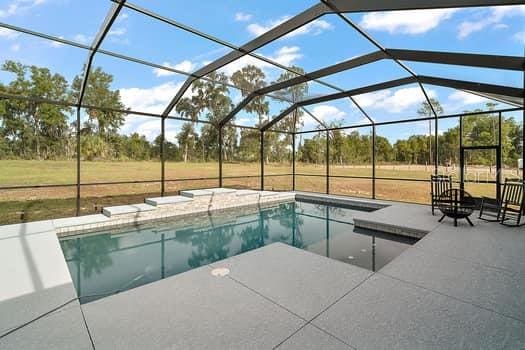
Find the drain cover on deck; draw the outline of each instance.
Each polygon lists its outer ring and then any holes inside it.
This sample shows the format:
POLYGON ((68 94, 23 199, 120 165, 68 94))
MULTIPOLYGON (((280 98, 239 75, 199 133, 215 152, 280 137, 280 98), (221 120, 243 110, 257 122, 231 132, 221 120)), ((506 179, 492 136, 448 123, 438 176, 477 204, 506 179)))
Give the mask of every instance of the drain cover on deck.
POLYGON ((211 271, 211 274, 216 277, 223 277, 229 274, 230 272, 231 271, 227 268, 216 268, 211 271))

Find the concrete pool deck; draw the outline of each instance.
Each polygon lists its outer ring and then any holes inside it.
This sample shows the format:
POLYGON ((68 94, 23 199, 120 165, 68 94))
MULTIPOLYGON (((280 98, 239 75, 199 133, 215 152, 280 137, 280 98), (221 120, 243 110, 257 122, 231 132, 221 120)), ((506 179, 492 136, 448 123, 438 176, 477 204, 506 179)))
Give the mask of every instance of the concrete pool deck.
MULTIPOLYGON (((68 348, 93 348, 105 349, 124 348, 187 348, 372 349, 443 348, 504 349, 525 348, 525 230, 474 220, 475 228, 461 221, 457 228, 448 220, 438 224, 439 215, 432 216, 428 206, 352 199, 347 202, 371 202, 389 206, 374 212, 359 214, 358 220, 420 230, 426 229, 419 224, 428 225, 428 234, 376 273, 282 244, 274 244, 178 275, 80 306, 75 302, 0 340, 0 348, 68 348), (212 276, 214 268, 228 268, 231 272, 225 277, 212 276)), ((0 228, 1 281, 18 281, 24 269, 41 278, 26 281, 0 288, 0 334, 74 297, 75 293, 58 243, 52 221, 0 228), (43 256, 48 257, 52 258, 46 266, 40 266, 43 256), (19 257, 13 262, 3 260, 7 256, 19 257), (50 270, 59 272, 48 276, 50 270)), ((338 202, 341 197, 329 196, 338 202)))

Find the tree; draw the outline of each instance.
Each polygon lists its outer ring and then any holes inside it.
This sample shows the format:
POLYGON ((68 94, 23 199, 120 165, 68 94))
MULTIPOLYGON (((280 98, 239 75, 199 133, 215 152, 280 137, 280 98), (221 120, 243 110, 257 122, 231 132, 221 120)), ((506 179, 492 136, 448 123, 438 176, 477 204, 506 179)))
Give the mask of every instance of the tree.
MULTIPOLYGON (((201 144, 203 159, 213 155, 218 154, 218 123, 228 114, 232 107, 231 101, 226 83, 228 82, 228 77, 223 73, 211 72, 208 77, 211 81, 199 79, 194 82, 191 90, 193 94, 189 97, 185 97, 180 100, 176 107, 176 111, 182 116, 192 120, 194 124, 202 113, 205 113, 206 117, 213 125, 202 128, 201 135, 204 140, 201 144), (213 81, 222 82, 217 83, 213 81)), ((223 143, 226 147, 224 149, 230 148, 228 144, 232 142, 231 129, 225 128, 224 131, 223 143)), ((188 153, 184 152, 186 160, 188 153)), ((225 160, 229 154, 225 153, 225 160)))
MULTIPOLYGON (((287 88, 277 91, 276 94, 281 96, 282 98, 294 103, 304 99, 308 94, 308 83, 304 82, 299 84, 293 85, 287 88)), ((302 109, 296 109, 291 116, 293 118, 287 117, 283 118, 279 124, 278 129, 281 130, 293 132, 300 125, 304 125, 303 117, 304 113, 302 109), (293 124, 295 120, 296 125, 293 124)), ((279 77, 275 83, 286 81, 291 79, 297 77, 297 74, 288 71, 284 71, 279 77)), ((303 68, 296 66, 291 66, 292 70, 302 74, 306 74, 303 68)))
MULTIPOLYGON (((439 101, 433 98, 429 98, 430 104, 427 100, 423 101, 421 107, 417 110, 418 115, 425 117, 435 117, 434 112, 438 115, 443 115, 444 111, 439 101)), ((432 120, 429 119, 428 150, 429 148, 428 158, 428 164, 433 164, 432 155, 432 137, 431 139, 432 131, 432 120)), ((436 134, 439 131, 435 130, 436 134)))
MULTIPOLYGON (((26 158, 36 157, 37 159, 55 157, 62 153, 68 136, 68 115, 71 111, 70 107, 30 101, 10 99, 0 101, 0 108, 3 112, 0 117, 0 123, 2 127, 2 134, 15 152, 26 158)), ((15 78, 7 85, 0 84, 0 91, 18 96, 37 97, 58 101, 66 101, 68 96, 68 85, 66 79, 61 75, 51 73, 49 69, 35 66, 30 66, 12 61, 6 61, 2 66, 2 70, 14 74, 15 78)))
MULTIPOLYGON (((233 84, 239 88, 243 97, 248 96, 251 92, 262 88, 266 86, 265 75, 261 69, 253 65, 248 65, 233 73, 231 77, 233 84)), ((269 113, 269 103, 264 96, 257 96, 243 109, 249 113, 255 113, 258 117, 258 126, 262 126, 263 117, 269 113)))
MULTIPOLYGON (((84 94, 83 102, 88 105, 100 107, 105 109, 87 108, 88 121, 85 126, 86 131, 98 133, 102 138, 108 141, 111 136, 116 134, 125 121, 125 113, 113 110, 124 110, 125 106, 121 101, 120 90, 112 90, 111 85, 113 81, 113 76, 103 71, 101 67, 96 67, 91 69, 84 94)), ((79 97, 82 84, 83 75, 77 75, 73 80, 72 87, 72 95, 76 101, 79 97)))
MULTIPOLYGON (((294 132, 304 124, 303 115, 304 117, 304 111, 300 108, 294 110, 291 114, 284 117, 274 126, 275 130, 294 132)), ((304 99, 308 94, 308 83, 304 82, 304 83, 297 84, 278 91, 274 93, 292 104, 304 99)), ((269 146, 276 142, 275 148, 280 151, 284 151, 288 153, 289 148, 292 143, 293 134, 281 134, 281 137, 277 137, 279 134, 272 134, 273 138, 268 139, 269 146)), ((275 83, 287 81, 298 76, 298 74, 288 71, 284 71, 278 78, 275 83)), ((289 69, 301 74, 305 74, 304 68, 293 66, 289 69)), ((302 144, 302 135, 300 135, 299 144, 302 144)), ((281 157, 281 159, 286 159, 285 157, 281 157)), ((282 113, 283 109, 279 112, 282 113)))
POLYGON ((186 162, 195 155, 196 147, 198 140, 198 134, 195 132, 193 124, 189 122, 185 122, 182 126, 180 133, 176 136, 180 147, 183 151, 183 161, 186 162))

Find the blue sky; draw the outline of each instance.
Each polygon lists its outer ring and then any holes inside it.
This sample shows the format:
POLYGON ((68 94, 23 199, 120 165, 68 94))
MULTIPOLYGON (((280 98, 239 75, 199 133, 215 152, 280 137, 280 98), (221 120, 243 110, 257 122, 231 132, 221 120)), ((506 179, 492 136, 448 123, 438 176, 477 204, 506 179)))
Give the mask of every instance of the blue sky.
MULTIPOLYGON (((525 38, 525 5, 517 6, 353 14, 347 15, 385 47, 509 55, 520 56, 524 54, 525 38)), ((241 45, 316 3, 312 0, 272 1, 207 0, 199 1, 134 0, 134 3, 236 45, 241 45)), ((126 9, 119 16, 101 48, 148 60, 185 71, 193 71, 228 52, 224 47, 126 9)), ((309 72, 377 49, 335 15, 326 15, 278 40, 255 51, 284 65, 299 65, 309 72)), ((82 1, 78 0, 0 0, 0 22, 32 29, 86 44, 91 42, 111 5, 109 0, 82 1)), ((113 87, 120 90, 125 104, 137 111, 161 112, 184 80, 185 76, 97 54, 94 64, 114 75, 113 87)), ((87 51, 0 29, 0 60, 13 59, 28 64, 46 66, 70 80, 80 72, 87 55, 87 51)), ((383 121, 414 117, 424 97, 416 84, 355 97, 372 119, 383 121)), ((520 87, 524 83, 522 74, 515 72, 407 62, 416 73, 520 87)), ((387 60, 324 78, 326 82, 348 89, 406 76, 406 72, 391 61, 387 60)), ((448 114, 480 108, 487 101, 474 95, 434 86, 425 86, 429 95, 439 100, 448 114)), ((326 122, 337 121, 349 125, 363 123, 364 117, 348 99, 308 107, 309 111, 326 122)), ((159 122, 150 118, 130 116, 122 131, 126 133, 139 131, 151 139, 159 132, 159 122)), ((223 71, 229 74, 247 64, 255 64, 264 70, 269 81, 275 80, 283 71, 255 58, 245 57, 224 67, 223 71)), ((313 82, 309 87, 311 95, 327 94, 335 91, 313 82)), ((236 119, 239 124, 254 125, 256 117, 242 111, 236 119)), ((288 104, 272 101, 270 115, 275 115, 288 104)), ((415 124, 409 127, 410 133, 426 133, 425 125, 415 124)), ((240 91, 230 88, 230 96, 235 103, 241 100, 240 91)), ((387 136, 392 140, 403 137, 404 132, 389 131, 387 136)), ((180 127, 180 123, 172 123, 167 132, 174 135, 180 127)), ((315 122, 305 119, 305 129, 316 127, 315 122)), ((0 81, 7 82, 12 77, 0 72, 0 81)))

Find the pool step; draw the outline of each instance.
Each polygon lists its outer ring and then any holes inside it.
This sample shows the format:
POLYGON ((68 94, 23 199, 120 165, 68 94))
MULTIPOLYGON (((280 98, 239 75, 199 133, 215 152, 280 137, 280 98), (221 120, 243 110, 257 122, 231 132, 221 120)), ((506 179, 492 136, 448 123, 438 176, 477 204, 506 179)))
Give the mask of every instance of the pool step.
POLYGON ((210 196, 214 193, 212 191, 206 190, 201 189, 199 190, 195 190, 181 191, 180 194, 182 196, 190 198, 203 197, 210 196))
POLYGON ((212 192, 212 194, 217 195, 233 194, 237 192, 237 190, 228 188, 212 188, 208 189, 203 189, 206 191, 212 192))
POLYGON ((145 203, 140 204, 126 205, 107 207, 103 208, 103 214, 107 216, 107 217, 111 217, 121 215, 128 215, 133 214, 138 215, 142 213, 152 211, 157 209, 156 207, 145 203))
POLYGON ((147 198, 145 202, 145 203, 156 207, 166 205, 173 205, 181 203, 186 203, 191 202, 194 200, 192 198, 185 196, 169 196, 165 197, 147 198))
POLYGON ((243 190, 237 190, 236 193, 237 196, 246 196, 255 195, 259 196, 259 191, 258 191, 247 189, 243 190))
MULTIPOLYGON (((182 191, 180 196, 155 197, 145 199, 145 203, 104 207, 101 214, 87 216, 79 218, 59 219, 55 220, 57 233, 61 236, 70 235, 80 231, 100 229, 106 227, 135 224, 156 219, 162 219, 206 212, 244 206, 265 206, 276 203, 294 200, 296 194, 292 192, 258 191, 254 190, 238 190, 226 188, 205 189, 182 191)), ((242 210, 251 210, 249 207, 242 210)))

